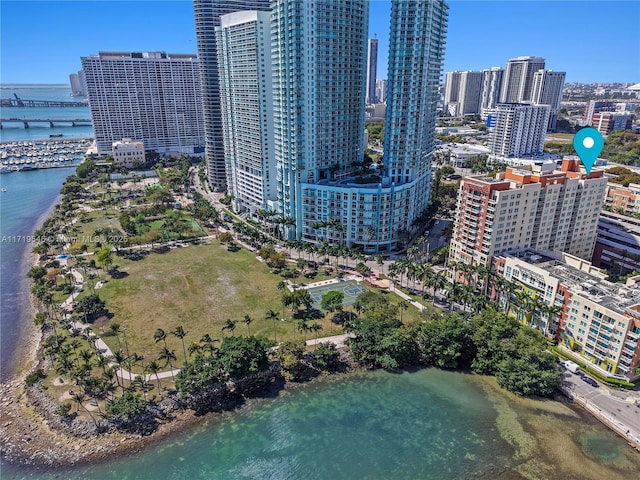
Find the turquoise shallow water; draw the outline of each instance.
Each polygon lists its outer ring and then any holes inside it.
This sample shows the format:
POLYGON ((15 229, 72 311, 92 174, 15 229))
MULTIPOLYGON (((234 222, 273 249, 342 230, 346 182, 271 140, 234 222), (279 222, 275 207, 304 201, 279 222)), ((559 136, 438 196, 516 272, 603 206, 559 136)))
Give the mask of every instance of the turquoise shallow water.
POLYGON ((54 472, 29 472, 5 466, 2 478, 77 479, 302 479, 320 480, 351 479, 428 479, 608 478, 637 478, 628 475, 640 468, 638 456, 601 426, 592 424, 556 402, 536 402, 536 409, 551 407, 541 418, 558 428, 562 420, 574 442, 565 446, 573 458, 563 469, 547 457, 545 440, 527 432, 527 418, 534 410, 529 407, 505 407, 483 383, 488 380, 470 375, 428 369, 398 374, 374 372, 323 379, 281 394, 276 398, 253 401, 238 412, 203 421, 202 425, 134 455, 101 465, 54 472), (594 476, 579 470, 586 464, 594 476), (560 476, 546 476, 553 472, 560 476))

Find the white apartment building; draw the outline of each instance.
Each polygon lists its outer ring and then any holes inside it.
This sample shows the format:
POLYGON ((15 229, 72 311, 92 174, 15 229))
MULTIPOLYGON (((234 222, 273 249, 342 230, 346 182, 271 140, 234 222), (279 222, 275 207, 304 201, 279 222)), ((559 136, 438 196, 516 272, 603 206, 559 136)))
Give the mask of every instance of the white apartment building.
POLYGON ((460 89, 461 72, 457 71, 445 73, 444 92, 444 106, 445 112, 453 116, 457 115, 458 106, 460 89))
POLYGON ((504 71, 501 67, 491 67, 493 68, 482 70, 482 86, 480 104, 480 112, 483 118, 486 118, 489 113, 493 110, 499 101, 504 71))
POLYGON ((112 143, 112 156, 114 165, 123 166, 127 168, 132 168, 145 164, 145 149, 144 142, 133 140, 129 138, 124 138, 121 140, 112 143))
POLYGON ((220 26, 220 16, 227 14, 245 10, 258 10, 271 11, 271 0, 193 0, 194 9, 196 36, 200 66, 201 82, 201 96, 203 104, 205 140, 205 159, 207 167, 207 179, 212 190, 219 192, 227 192, 223 133, 222 126, 218 72, 218 62, 215 27, 220 26))
POLYGON ((376 92, 377 100, 382 103, 386 102, 387 86, 387 81, 385 80, 377 80, 376 83, 376 92))
MULTIPOLYGON (((532 314, 528 320, 531 325, 539 328, 547 335, 560 341, 560 347, 605 376, 633 381, 639 376, 636 370, 640 365, 640 283, 640 277, 629 279, 625 285, 608 282, 605 275, 587 261, 571 255, 524 249, 502 254, 496 258, 496 269, 498 274, 523 288, 532 299, 541 299, 548 305, 560 307, 560 315, 550 315, 539 309, 532 314)), ((499 292, 495 292, 495 297, 500 298, 499 292)))
POLYGON ((550 107, 546 105, 510 104, 498 104, 494 110, 494 127, 490 133, 489 144, 492 156, 506 158, 542 154, 550 111, 550 107))
POLYGON ((460 87, 458 98, 458 115, 467 115, 480 113, 480 108, 483 80, 483 72, 479 71, 467 71, 461 72, 460 79, 460 87))
POLYGON ((543 58, 527 56, 524 56, 511 59, 507 62, 503 78, 500 99, 500 103, 513 103, 532 102, 532 97, 533 81, 534 73, 545 67, 545 61, 543 58))
POLYGON ((494 179, 482 176, 464 177, 458 193, 457 209, 450 249, 450 260, 470 264, 491 265, 495 255, 511 250, 530 248, 568 253, 584 259, 591 259, 595 243, 599 216, 607 182, 602 170, 592 170, 589 176, 579 164, 578 160, 566 159, 558 171, 552 165, 520 167, 509 167, 494 179))
POLYGON ((532 98, 532 103, 538 105, 550 105, 550 113, 548 127, 548 131, 554 131, 556 128, 558 113, 560 109, 562 98, 562 92, 566 76, 566 72, 557 72, 550 70, 541 70, 534 72, 532 98))
POLYGON ((220 26, 215 28, 219 62, 218 71, 220 86, 220 100, 224 145, 227 192, 234 197, 232 205, 236 212, 248 211, 254 214, 258 209, 268 209, 277 198, 277 188, 274 152, 273 107, 270 29, 270 12, 260 11, 241 11, 220 16, 220 26))
POLYGON ((81 58, 87 84, 87 92, 98 154, 111 154, 113 142, 125 138, 133 138, 143 141, 146 149, 164 153, 200 154, 204 146, 204 127, 200 89, 199 64, 196 56, 189 54, 167 54, 163 52, 100 52, 99 54, 81 58))

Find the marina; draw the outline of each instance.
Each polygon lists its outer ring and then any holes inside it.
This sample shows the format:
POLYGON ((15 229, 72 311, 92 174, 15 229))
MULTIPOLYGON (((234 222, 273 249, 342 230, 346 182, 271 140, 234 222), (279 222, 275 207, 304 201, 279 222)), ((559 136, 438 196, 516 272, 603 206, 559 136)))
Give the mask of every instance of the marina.
POLYGON ((8 173, 45 168, 66 167, 80 163, 92 145, 92 139, 56 139, 55 140, 25 141, 6 142, 0 144, 0 173, 8 173))

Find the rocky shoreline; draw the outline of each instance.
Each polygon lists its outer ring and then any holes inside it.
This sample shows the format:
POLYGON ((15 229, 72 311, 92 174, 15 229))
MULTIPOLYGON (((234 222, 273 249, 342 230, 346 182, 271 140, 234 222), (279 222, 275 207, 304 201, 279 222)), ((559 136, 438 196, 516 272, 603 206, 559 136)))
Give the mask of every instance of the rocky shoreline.
POLYGON ((45 393, 39 385, 28 387, 18 377, 3 383, 0 398, 0 443, 2 460, 10 463, 33 467, 62 467, 104 461, 118 454, 135 452, 169 435, 201 422, 203 417, 234 410, 243 405, 246 399, 257 394, 279 390, 285 385, 279 363, 274 362, 268 370, 236 382, 231 382, 184 397, 177 393, 173 393, 159 402, 151 404, 145 412, 128 422, 99 419, 93 422, 70 417, 61 417, 54 412, 59 405, 45 393))

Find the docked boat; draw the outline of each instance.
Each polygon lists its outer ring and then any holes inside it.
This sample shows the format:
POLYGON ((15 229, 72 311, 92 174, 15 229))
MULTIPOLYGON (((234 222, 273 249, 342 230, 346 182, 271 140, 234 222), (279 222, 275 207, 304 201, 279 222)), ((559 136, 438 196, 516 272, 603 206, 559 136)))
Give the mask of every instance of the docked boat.
POLYGON ((64 134, 62 133, 53 133, 48 136, 51 138, 56 138, 63 137, 64 134))

